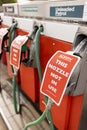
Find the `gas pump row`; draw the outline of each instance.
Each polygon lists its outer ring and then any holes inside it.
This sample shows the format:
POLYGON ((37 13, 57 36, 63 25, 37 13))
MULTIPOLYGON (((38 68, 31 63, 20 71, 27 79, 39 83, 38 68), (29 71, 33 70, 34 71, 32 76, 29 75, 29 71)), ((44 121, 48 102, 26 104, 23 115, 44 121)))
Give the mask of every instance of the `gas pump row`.
POLYGON ((24 130, 27 130, 31 126, 36 125, 41 122, 47 117, 48 122, 51 130, 55 130, 54 124, 58 130, 86 130, 87 128, 84 118, 87 119, 86 115, 87 111, 85 109, 87 106, 85 102, 87 94, 86 85, 87 78, 86 77, 87 71, 86 73, 87 59, 86 61, 87 53, 87 36, 86 27, 82 27, 77 25, 73 25, 73 29, 70 33, 72 33, 63 39, 61 35, 65 34, 70 30, 65 30, 64 34, 60 29, 56 37, 55 31, 50 34, 46 34, 54 27, 49 25, 55 25, 53 31, 57 30, 63 27, 66 29, 72 28, 71 25, 62 24, 54 22, 54 23, 49 22, 44 24, 44 22, 36 21, 34 19, 34 23, 32 27, 32 31, 30 32, 23 30, 19 27, 20 22, 19 21, 20 19, 14 17, 12 21, 12 25, 10 27, 3 24, 3 18, 0 24, 1 25, 0 32, 0 60, 5 59, 4 54, 6 54, 6 58, 8 70, 9 75, 12 80, 12 86, 14 107, 16 114, 20 114, 21 109, 20 98, 20 94, 21 90, 31 99, 33 103, 39 103, 39 109, 43 112, 41 116, 35 121, 30 123, 25 126, 24 130), (73 37, 71 41, 65 39, 70 39, 71 35, 73 37))

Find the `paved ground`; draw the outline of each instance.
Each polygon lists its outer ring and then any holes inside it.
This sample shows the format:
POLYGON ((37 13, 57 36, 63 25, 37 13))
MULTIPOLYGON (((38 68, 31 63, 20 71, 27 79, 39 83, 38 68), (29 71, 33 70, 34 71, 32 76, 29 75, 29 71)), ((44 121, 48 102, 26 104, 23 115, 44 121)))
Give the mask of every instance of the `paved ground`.
POLYGON ((1 113, 0 115, 0 130, 8 130, 8 129, 3 119, 1 113))
MULTIPOLYGON (((0 62, 0 77, 2 90, 0 96, 0 111, 2 114, 4 118, 4 119, 9 127, 9 130, 23 130, 24 127, 26 123, 30 122, 38 118, 40 115, 32 105, 31 102, 29 102, 22 94, 21 97, 21 103, 23 104, 22 109, 22 110, 21 114, 15 114, 14 108, 13 106, 13 102, 12 98, 13 100, 12 93, 12 88, 11 84, 8 79, 9 79, 9 77, 7 73, 7 67, 3 65, 0 62)), ((42 122, 42 123, 36 126, 31 127, 27 130, 50 130, 48 123, 45 121, 42 122)), ((0 127, 0 130, 8 130, 7 128, 3 129, 0 127)), ((3 126, 3 123, 2 124, 3 126)), ((1 123, 0 125, 1 126, 1 123)))

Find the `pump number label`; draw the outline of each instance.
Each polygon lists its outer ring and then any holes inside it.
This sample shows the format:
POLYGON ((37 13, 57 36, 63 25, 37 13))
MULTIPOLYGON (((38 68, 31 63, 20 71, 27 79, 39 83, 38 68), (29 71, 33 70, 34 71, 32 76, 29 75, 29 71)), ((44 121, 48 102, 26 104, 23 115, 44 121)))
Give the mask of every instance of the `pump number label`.
POLYGON ((64 93, 68 84, 70 78, 74 70, 80 59, 80 58, 72 54, 66 53, 61 51, 57 51, 50 59, 47 64, 44 74, 42 82, 40 91, 42 91, 40 92, 52 99, 54 102, 55 103, 59 106, 61 102, 64 95, 64 93))
POLYGON ((10 56, 10 64, 16 68, 19 69, 20 65, 21 51, 21 49, 25 42, 28 38, 25 36, 17 36, 13 41, 12 43, 10 53, 11 51, 10 56))
POLYGON ((0 31, 0 55, 2 52, 2 46, 3 38, 8 32, 7 28, 1 28, 0 31))

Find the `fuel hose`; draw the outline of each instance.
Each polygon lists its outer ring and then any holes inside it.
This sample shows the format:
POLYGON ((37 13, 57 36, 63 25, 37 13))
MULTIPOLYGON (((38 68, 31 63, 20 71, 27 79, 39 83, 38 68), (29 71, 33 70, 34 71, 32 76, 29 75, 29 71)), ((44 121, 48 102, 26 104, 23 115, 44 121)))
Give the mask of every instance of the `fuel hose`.
POLYGON ((13 89, 12 87, 13 91, 12 90, 13 94, 13 97, 14 107, 16 114, 20 113, 20 94, 19 87, 16 80, 17 75, 14 74, 13 81, 13 89))
MULTIPOLYGON (((43 32, 43 26, 41 25, 37 31, 36 33, 35 40, 35 54, 37 67, 40 81, 40 84, 42 82, 42 78, 43 78, 41 66, 40 61, 40 54, 39 45, 39 41, 40 33, 43 32)), ((46 108, 40 117, 35 121, 29 123, 25 126, 24 130, 27 130, 28 128, 28 127, 36 125, 42 122, 46 117, 47 114, 48 119, 47 117, 50 126, 50 130, 54 130, 54 127, 51 114, 50 110, 47 108, 46 108)), ((45 95, 44 97, 45 102, 47 105, 48 99, 45 95)))

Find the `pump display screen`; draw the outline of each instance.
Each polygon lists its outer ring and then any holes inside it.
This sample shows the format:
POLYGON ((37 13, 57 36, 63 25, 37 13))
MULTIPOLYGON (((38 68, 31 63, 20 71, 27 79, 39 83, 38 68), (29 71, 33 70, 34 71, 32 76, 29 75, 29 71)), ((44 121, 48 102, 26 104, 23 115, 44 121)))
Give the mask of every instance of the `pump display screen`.
POLYGON ((74 70, 80 59, 80 58, 72 54, 66 53, 61 51, 57 51, 50 59, 47 64, 44 74, 42 82, 40 92, 41 90, 41 94, 42 93, 50 98, 58 105, 60 105, 62 99, 68 83, 71 76, 74 70))

